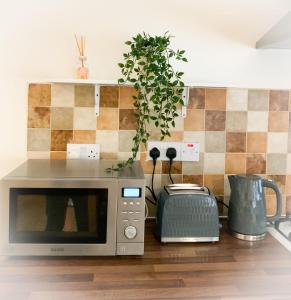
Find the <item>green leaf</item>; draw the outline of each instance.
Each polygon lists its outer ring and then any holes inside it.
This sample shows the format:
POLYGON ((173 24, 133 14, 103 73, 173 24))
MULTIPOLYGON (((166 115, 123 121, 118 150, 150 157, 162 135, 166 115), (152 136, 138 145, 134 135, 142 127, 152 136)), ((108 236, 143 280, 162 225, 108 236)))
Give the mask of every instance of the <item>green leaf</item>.
POLYGON ((130 41, 126 41, 125 44, 127 45, 131 45, 133 43, 130 41))

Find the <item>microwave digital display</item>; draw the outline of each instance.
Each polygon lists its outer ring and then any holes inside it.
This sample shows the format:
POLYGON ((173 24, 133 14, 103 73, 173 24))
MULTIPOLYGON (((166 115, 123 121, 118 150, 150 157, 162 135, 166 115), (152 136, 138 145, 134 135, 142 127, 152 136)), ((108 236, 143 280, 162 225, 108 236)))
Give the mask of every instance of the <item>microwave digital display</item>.
POLYGON ((122 188, 122 197, 125 198, 140 198, 141 196, 141 188, 129 187, 125 188, 122 188))

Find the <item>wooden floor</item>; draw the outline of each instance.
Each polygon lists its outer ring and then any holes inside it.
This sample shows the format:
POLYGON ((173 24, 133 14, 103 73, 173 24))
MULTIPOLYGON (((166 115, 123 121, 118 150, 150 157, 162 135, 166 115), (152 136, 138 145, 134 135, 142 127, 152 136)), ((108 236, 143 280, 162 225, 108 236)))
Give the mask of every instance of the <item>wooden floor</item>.
POLYGON ((176 244, 162 245, 154 239, 152 233, 153 227, 151 223, 147 225, 145 245, 145 253, 144 257, 54 258, 1 258, 0 265, 0 299, 39 299, 43 300, 52 299, 177 299, 291 299, 291 254, 269 235, 263 241, 252 243, 241 241, 233 238, 223 231, 219 243, 211 244, 176 244))

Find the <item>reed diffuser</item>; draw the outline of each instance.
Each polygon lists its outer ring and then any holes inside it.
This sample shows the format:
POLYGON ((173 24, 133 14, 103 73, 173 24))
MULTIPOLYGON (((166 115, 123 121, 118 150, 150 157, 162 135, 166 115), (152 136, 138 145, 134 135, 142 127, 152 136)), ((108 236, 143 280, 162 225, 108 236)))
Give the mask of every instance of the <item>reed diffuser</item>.
POLYGON ((80 79, 88 79, 88 75, 89 71, 87 67, 85 66, 85 62, 87 58, 85 55, 85 38, 86 37, 82 36, 78 39, 77 35, 75 35, 75 38, 79 53, 79 58, 81 62, 81 66, 77 69, 77 78, 80 79))

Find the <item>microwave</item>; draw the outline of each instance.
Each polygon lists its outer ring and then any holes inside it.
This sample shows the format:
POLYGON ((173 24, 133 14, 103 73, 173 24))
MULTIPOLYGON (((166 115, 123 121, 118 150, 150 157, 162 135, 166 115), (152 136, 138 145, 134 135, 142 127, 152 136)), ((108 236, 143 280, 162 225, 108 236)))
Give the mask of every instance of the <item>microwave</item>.
POLYGON ((1 254, 6 255, 39 255, 88 256, 137 255, 144 255, 145 194, 145 181, 141 164, 137 162, 119 172, 112 171, 112 166, 116 166, 117 161, 98 160, 34 160, 28 160, 2 179, 0 184, 1 254))

